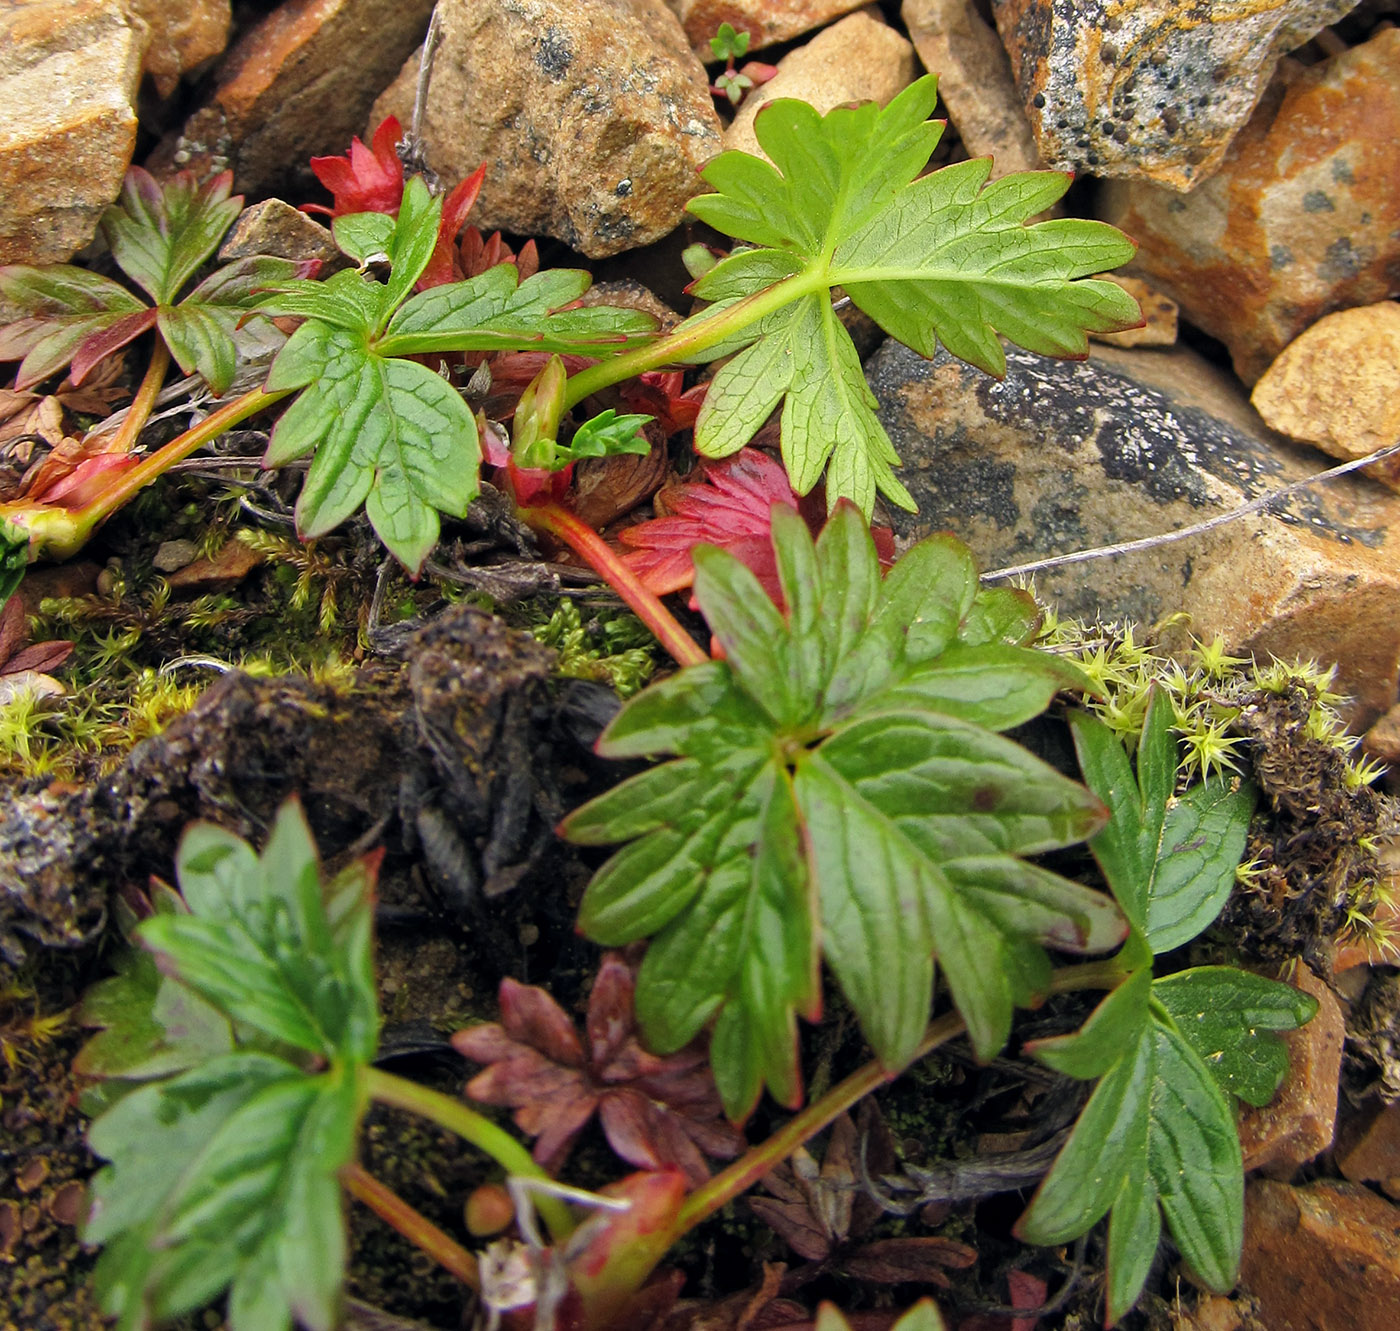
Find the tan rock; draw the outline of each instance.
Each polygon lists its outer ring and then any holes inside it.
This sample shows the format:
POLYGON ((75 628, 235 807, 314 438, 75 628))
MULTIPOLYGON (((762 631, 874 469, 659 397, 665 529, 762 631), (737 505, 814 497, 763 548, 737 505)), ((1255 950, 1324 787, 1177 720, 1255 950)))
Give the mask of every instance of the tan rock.
MULTIPOLYGON (((1400 442, 1400 303, 1385 301, 1376 304, 1339 311, 1322 318, 1290 343, 1256 384, 1251 400, 1268 426, 1291 437, 1315 445, 1331 456, 1351 460, 1400 442)), ((1362 470, 1400 491, 1400 455, 1393 455, 1362 470)))
POLYGON ((1289 1052, 1289 1073, 1270 1105, 1260 1108, 1244 1105, 1239 1127, 1246 1172, 1260 1170, 1272 1177, 1286 1178, 1331 1145, 1335 1128, 1345 1024, 1340 1004, 1328 985, 1316 977, 1306 965, 1299 964, 1290 982, 1319 1002, 1317 1015, 1303 1028, 1281 1034, 1289 1052))
POLYGON ((1400 1210, 1360 1185, 1324 1181, 1296 1188, 1277 1182, 1257 1180, 1247 1187, 1242 1280, 1261 1304, 1261 1321, 1272 1331, 1393 1331, 1400 1323, 1400 1210))
POLYGON ((1312 68, 1283 70, 1229 150, 1219 171, 1189 194, 1143 183, 1109 183, 1101 196, 1099 214, 1127 231, 1141 246, 1132 268, 1179 302, 1183 317, 1227 344, 1239 376, 1252 385, 1289 342, 1327 312, 1382 300, 1393 293, 1400 268, 1400 47, 1400 30, 1391 29, 1312 68))
POLYGON ((1380 1184, 1391 1197, 1400 1196, 1400 1103, 1386 1105, 1377 1101, 1345 1126, 1338 1141, 1335 1157, 1337 1167, 1348 1180, 1359 1183, 1370 1182, 1380 1184))
POLYGON ((1363 742, 1366 752, 1378 760, 1390 764, 1400 764, 1400 704, 1396 704, 1365 734, 1363 742))
POLYGON ((823 113, 847 102, 874 101, 885 104, 913 81, 916 73, 915 49, 905 38, 864 10, 844 18, 783 58, 777 66, 778 74, 747 97, 724 136, 724 147, 762 155, 753 127, 758 112, 771 101, 786 97, 806 101, 823 113))
POLYGON ((1174 301, 1140 279, 1116 273, 1104 273, 1096 276, 1114 282, 1132 295, 1138 302, 1143 314, 1143 326, 1116 333, 1090 333, 1092 339, 1109 345, 1122 347, 1175 345, 1178 333, 1178 306, 1174 301))
POLYGON ((1272 0, 1268 3, 1182 5, 1173 0, 1082 0, 1068 5, 1052 0, 999 0, 991 7, 1042 157, 1050 164, 1097 175, 1155 181, 1178 190, 1191 190, 1219 166, 1231 140, 1250 117, 1279 59, 1354 7, 1355 0, 1272 0))
POLYGON ((994 29, 985 24, 972 0, 905 0, 900 13, 925 69, 938 77, 938 88, 951 120, 970 156, 992 156, 995 175, 1044 167, 1013 79, 1007 54, 994 29))
POLYGON ((223 51, 228 42, 231 19, 230 0, 125 0, 129 12, 146 25, 150 36, 142 67, 151 76, 159 95, 164 98, 174 91, 182 74, 195 68, 223 51))
MULTIPOLYGON (((865 365, 880 416, 903 462, 897 473, 921 508, 916 517, 892 511, 891 524, 906 537, 950 528, 971 545, 983 569, 994 569, 1193 527, 1317 470, 1300 448, 1264 428, 1235 381, 1187 350, 1096 347, 1087 362, 1055 360, 1008 348, 1008 375, 999 382, 941 352, 931 362, 889 341, 865 365)), ((1150 624, 1181 610, 1192 616, 1192 631, 1208 640, 1222 634, 1235 652, 1339 663, 1341 688, 1356 699, 1354 719, 1362 727, 1394 703, 1400 662, 1400 499, 1364 478, 1342 477, 1292 498, 1281 517, 1252 513, 1192 537, 1121 555, 1036 571, 1036 587, 1069 614, 1131 619, 1150 624)))
POLYGON ((297 261, 315 259, 325 264, 338 264, 344 260, 329 229, 280 199, 271 198, 249 207, 239 217, 219 250, 219 259, 224 262, 260 255, 279 257, 297 261))
POLYGON ((797 37, 861 6, 868 0, 666 0, 679 19, 697 57, 707 63, 715 60, 708 40, 717 35, 721 23, 728 22, 738 32, 748 32, 751 39, 749 53, 797 37))
POLYGON ((11 6, 0 15, 0 236, 0 263, 49 263, 66 261, 92 239, 103 209, 116 199, 134 147, 137 121, 134 109, 146 32, 130 20, 116 0, 43 0, 11 6))
MULTIPOLYGON (((496 228, 528 235, 552 235, 595 259, 647 244, 669 233, 681 220, 685 202, 701 187, 697 171, 720 149, 720 127, 703 68, 691 52, 678 20, 661 0, 444 0, 439 9, 442 35, 422 124, 427 160, 447 181, 460 180, 485 162, 486 176, 471 219, 486 232, 496 228)), ((392 112, 408 123, 417 75, 416 56, 373 107, 373 122, 392 112)))
POLYGON ((186 596, 209 594, 228 590, 242 582, 252 571, 264 562, 264 556, 240 540, 226 540, 214 555, 198 557, 170 574, 167 580, 173 591, 186 596))
POLYGON ((205 147, 213 158, 226 157, 235 174, 235 188, 255 193, 271 193, 299 171, 305 177, 309 156, 345 154, 352 137, 363 132, 371 104, 422 41, 433 5, 431 0, 287 0, 238 41, 221 63, 213 101, 186 126, 186 153, 205 147))

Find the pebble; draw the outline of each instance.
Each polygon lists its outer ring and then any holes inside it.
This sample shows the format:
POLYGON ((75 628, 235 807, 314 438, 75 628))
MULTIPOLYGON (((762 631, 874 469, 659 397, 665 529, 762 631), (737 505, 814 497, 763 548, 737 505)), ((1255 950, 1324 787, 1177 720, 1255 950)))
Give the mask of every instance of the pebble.
MULTIPOLYGON (((448 181, 462 180, 484 162, 488 170, 471 218, 485 233, 497 228, 525 235, 551 235, 594 259, 657 241, 679 225, 685 202, 702 187, 697 171, 720 149, 720 127, 703 66, 693 55, 676 15, 660 0, 442 0, 439 10, 442 34, 422 125, 428 163, 448 181)), ((372 121, 394 114, 408 124, 419 66, 415 55, 373 107, 372 121)))
POLYGON ((1257 1179, 1247 1188, 1242 1280, 1261 1305, 1261 1322, 1271 1331, 1393 1331, 1400 1323, 1400 1209, 1361 1186, 1324 1180, 1301 1187, 1257 1179))
POLYGON ((199 556, 199 545, 190 539, 176 539, 162 542, 158 547, 152 558, 153 568, 162 573, 172 573, 193 563, 199 556))
POLYGON ((1400 29, 1391 29, 1316 66, 1284 68, 1231 147, 1219 171, 1188 194, 1143 182, 1108 182, 1100 198, 1099 215, 1122 228, 1141 245, 1131 271, 1150 280, 1179 303, 1184 318, 1227 345, 1240 378, 1252 385, 1287 344, 1322 316, 1333 311, 1383 300, 1395 291, 1400 262, 1400 29))
POLYGON ((1217 170, 1232 139, 1249 118, 1280 57, 1353 9, 1356 0, 1274 0, 1267 4, 1186 6, 1171 0, 1090 0, 1068 5, 1056 0, 994 0, 992 7, 1041 156, 1052 165, 1095 175, 1152 181, 1188 191, 1217 170))
MULTIPOLYGON (((269 198, 244 210, 224 240, 218 255, 221 262, 228 262, 255 256, 274 256, 296 261, 315 259, 326 265, 342 266, 345 260, 329 229, 313 220, 310 216, 278 198, 269 198)), ((324 266, 318 276, 328 275, 324 266)))
POLYGON ((93 238, 103 210, 116 199, 135 145, 137 122, 135 107, 146 37, 145 28, 130 21, 120 6, 101 0, 42 0, 0 11, 0 106, 4 107, 0 141, 0 263, 42 264, 67 261, 93 238))
MULTIPOLYGON (((1385 301, 1326 315, 1287 346, 1257 383, 1250 399, 1268 426, 1295 439, 1313 444, 1330 456, 1350 460, 1400 442, 1400 303, 1385 301)), ((1400 490, 1400 457, 1399 453, 1362 469, 1394 490, 1400 490)))
POLYGON ((913 81, 916 74, 915 50, 909 41, 865 10, 840 20, 779 61, 776 75, 746 98, 724 136, 724 147, 763 156, 754 131, 755 116, 771 101, 786 97, 806 101, 824 113, 844 103, 874 101, 884 105, 913 81))
MULTIPOLYGON (((1000 382, 940 351, 931 362, 890 341, 865 366, 882 421, 904 463, 897 473, 919 505, 918 515, 890 515, 901 537, 952 529, 971 545, 983 570, 1170 532, 1219 515, 1317 470, 1290 444, 1262 426, 1235 382, 1188 350, 1095 348, 1087 362, 1055 360, 1008 348, 1008 373, 1000 382)), ((1284 516, 1248 515, 1198 536, 1131 554, 1036 572, 1036 587, 1065 613, 1152 622, 1179 610, 1192 615, 1192 631, 1207 641, 1221 633, 1233 651, 1336 661, 1343 690, 1356 698, 1354 720, 1363 726, 1395 702, 1400 650, 1400 500, 1364 478, 1344 477, 1291 498, 1284 516)))

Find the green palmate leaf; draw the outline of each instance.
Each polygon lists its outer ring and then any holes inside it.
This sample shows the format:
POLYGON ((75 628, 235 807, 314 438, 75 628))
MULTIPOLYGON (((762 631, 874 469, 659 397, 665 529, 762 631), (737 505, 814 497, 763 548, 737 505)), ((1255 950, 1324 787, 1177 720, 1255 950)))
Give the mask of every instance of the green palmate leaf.
POLYGON ((224 172, 201 187, 188 172, 162 184, 138 166, 127 171, 119 201, 105 212, 100 226, 118 265, 148 293, 154 305, 171 305, 194 273, 211 257, 221 238, 242 210, 242 196, 231 197, 232 171, 224 172))
POLYGON ((24 312, 24 317, 0 331, 0 360, 23 357, 16 385, 29 387, 72 363, 73 378, 79 382, 94 364, 156 325, 182 371, 202 375, 218 396, 233 382, 238 354, 233 334, 237 325, 255 311, 260 290, 305 274, 312 266, 266 256, 244 259, 213 273, 176 304, 180 292, 209 257, 241 209, 241 197, 229 198, 229 172, 201 188, 185 175, 161 186, 139 167, 128 172, 120 203, 107 210, 101 224, 118 263, 153 298, 151 307, 111 280, 67 264, 38 269, 19 265, 0 269, 0 297, 24 312))
POLYGON ((415 574, 439 538, 441 512, 461 518, 479 490, 480 446, 475 418, 461 396, 446 379, 407 356, 450 350, 544 349, 598 354, 616 348, 625 334, 653 327, 648 315, 604 307, 554 312, 583 294, 591 281, 587 273, 550 271, 520 282, 515 265, 499 265, 466 282, 437 287, 408 298, 435 245, 441 202, 430 197, 420 178, 410 180, 394 229, 349 227, 344 240, 351 250, 381 243, 391 271, 385 284, 362 272, 340 272, 325 282, 285 282, 259 303, 265 312, 306 318, 279 354, 267 381, 268 391, 303 390, 275 427, 266 459, 274 467, 315 452, 296 510, 302 535, 323 535, 364 506, 371 523, 390 551, 415 574))
POLYGON ((852 343, 831 309, 830 289, 838 285, 888 333, 929 357, 940 341, 953 354, 997 375, 1006 369, 998 335, 1043 354, 1084 356, 1087 333, 1133 326, 1142 318, 1135 301, 1112 282, 1078 279, 1123 263, 1135 252, 1131 240, 1102 223, 1073 219, 1026 224, 1058 199, 1070 181, 1062 172, 1020 173, 988 183, 991 163, 979 158, 921 176, 943 127, 929 120, 937 99, 932 77, 915 82, 883 109, 871 104, 819 114, 805 103, 782 99, 765 106, 754 125, 759 142, 772 164, 740 152, 721 153, 701 174, 716 192, 692 198, 687 208, 704 221, 749 246, 714 267, 695 284, 695 293, 725 308, 744 297, 759 301, 770 313, 742 336, 707 350, 712 358, 751 343, 716 374, 696 427, 696 447, 703 454, 720 457, 744 445, 775 406, 783 402, 782 449, 794 488, 805 494, 827 468, 828 499, 850 498, 868 514, 878 491, 905 508, 914 505, 891 471, 898 458, 877 418, 852 343), (783 297, 759 295, 777 282, 783 297))
POLYGON ((177 876, 190 912, 164 914, 147 921, 139 930, 140 940, 165 970, 228 1016, 278 1042, 321 1056, 367 1061, 377 1043, 377 1006, 369 974, 370 927, 368 901, 362 898, 341 936, 333 932, 323 898, 316 852, 299 805, 293 801, 283 805, 261 858, 245 842, 209 824, 195 824, 184 834, 177 859, 177 876))
POLYGON ((1090 845, 1122 909, 1157 954, 1185 944, 1215 919, 1228 897, 1243 852, 1255 799, 1254 787, 1245 781, 1221 777, 1195 785, 1177 796, 1178 769, 1176 744, 1170 733, 1171 709, 1168 698, 1156 691, 1149 702, 1138 750, 1136 778, 1122 744, 1106 725, 1086 712, 1071 715, 1075 744, 1087 782, 1114 812, 1109 824, 1090 845))
POLYGON ((338 1172, 351 1158, 365 1099, 362 1071, 376 1053, 377 1016, 370 947, 373 864, 358 862, 323 887, 315 851, 298 804, 284 804, 261 856, 240 839, 209 824, 195 824, 183 838, 176 861, 183 906, 167 890, 155 893, 156 914, 134 927, 144 952, 88 997, 84 1019, 108 1026, 80 1055, 79 1068, 91 1075, 149 1080, 118 1099, 91 1124, 89 1143, 109 1163, 96 1175, 84 1239, 105 1246, 95 1277, 102 1306, 127 1331, 189 1312, 227 1290, 230 1331, 281 1331, 294 1323, 327 1331, 336 1324, 345 1256, 344 1219, 338 1172))
POLYGON ((345 1257, 343 1206, 336 1172, 350 1160, 364 1097, 352 1072, 344 1066, 313 1078, 291 1064, 264 1054, 227 1054, 181 1076, 134 1090, 93 1123, 89 1139, 93 1150, 111 1162, 96 1175, 84 1240, 107 1245, 94 1278, 103 1308, 126 1331, 190 1312, 228 1288, 230 1331, 280 1331, 296 1321, 304 1327, 329 1329, 337 1324, 337 1304, 345 1257))
POLYGON ((975 571, 964 547, 944 536, 921 542, 882 581, 873 544, 857 510, 842 504, 815 544, 795 513, 774 509, 773 540, 787 613, 782 615, 744 564, 713 547, 696 550, 696 594, 726 658, 684 671, 629 702, 605 733, 599 751, 617 757, 672 753, 678 759, 632 778, 566 819, 565 835, 587 843, 630 842, 597 873, 582 902, 581 927, 608 945, 652 937, 638 980, 637 1011, 652 1048, 677 1049, 715 1018, 711 1060, 729 1113, 746 1113, 764 1083, 788 1104, 800 1097, 793 1019, 816 1014, 818 957, 824 953, 880 1058, 895 1067, 910 1058, 928 1018, 936 954, 981 1056, 992 1056, 1005 1040, 1013 1006, 1043 994, 1049 971, 1042 943, 1078 950, 1108 949, 1123 937, 1123 920, 1107 898, 1017 858, 1081 839, 1100 825, 1104 809, 1092 795, 996 733, 1041 711, 1060 687, 1089 687, 1083 676, 1048 655, 1000 642, 975 646, 959 638, 965 622, 984 638, 975 571))
POLYGON ((1103 1001, 1080 1032, 1026 1046, 1041 1062, 1069 1076, 1099 1080, 1072 1133, 1015 1231, 1025 1241, 1050 1245, 1076 1238, 1109 1212, 1108 1322, 1117 1321, 1137 1300, 1157 1248, 1163 1217, 1185 1261, 1208 1287, 1226 1293, 1236 1281, 1242 1241, 1243 1167, 1231 1096, 1238 1094, 1258 1105, 1268 1102, 1287 1068, 1286 1052, 1274 1031, 1294 1028, 1309 1019, 1317 1005, 1291 987, 1228 968, 1210 966, 1154 981, 1149 970, 1139 970, 1103 1001))

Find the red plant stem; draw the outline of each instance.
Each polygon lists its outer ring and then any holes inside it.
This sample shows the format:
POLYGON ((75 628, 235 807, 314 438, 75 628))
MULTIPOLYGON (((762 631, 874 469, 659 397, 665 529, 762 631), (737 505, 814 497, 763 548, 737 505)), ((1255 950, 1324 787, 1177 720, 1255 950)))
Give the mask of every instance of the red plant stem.
POLYGON ((471 1289, 480 1290, 480 1277, 477 1258, 356 1162, 339 1171, 341 1183, 349 1193, 471 1289))
POLYGON ((242 395, 212 413, 199 423, 148 456, 119 478, 90 504, 76 512, 74 517, 86 523, 89 531, 127 502, 137 493, 173 465, 236 424, 282 399, 291 390, 269 393, 256 389, 242 395))
MULTIPOLYGON (((688 1197, 673 1222, 672 1242, 752 1186, 795 1150, 864 1097, 949 1040, 965 1032, 966 1024, 955 1011, 933 1021, 908 1062, 894 1071, 873 1060, 835 1086, 757 1147, 753 1148, 688 1197)), ((1087 989, 1112 989, 1128 975, 1119 956, 1055 970, 1048 991, 1058 993, 1087 989)))
POLYGON ((134 446, 153 409, 171 359, 167 344, 157 331, 152 356, 144 377, 113 440, 112 452, 129 452, 134 446))
POLYGON ((672 1242, 756 1184, 796 1149, 869 1094, 939 1046, 966 1031, 965 1021, 954 1012, 932 1021, 908 1063, 893 1071, 874 1060, 861 1067, 792 1119, 770 1137, 715 1176, 688 1197, 674 1220, 672 1242))
POLYGON ((680 666, 687 666, 705 663, 709 658, 654 594, 649 591, 616 553, 588 525, 557 503, 521 506, 517 511, 519 517, 535 530, 548 533, 562 540, 607 581, 653 633, 680 666))

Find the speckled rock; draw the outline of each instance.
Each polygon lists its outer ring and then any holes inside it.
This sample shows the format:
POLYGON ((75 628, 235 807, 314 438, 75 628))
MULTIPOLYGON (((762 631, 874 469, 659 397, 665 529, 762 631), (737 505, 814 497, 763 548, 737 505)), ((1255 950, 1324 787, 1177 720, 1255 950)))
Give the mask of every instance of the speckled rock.
POLYGON ((1332 1144, 1338 1110, 1338 1091, 1345 1027, 1341 1006, 1329 986, 1318 978, 1304 965, 1299 965, 1291 982, 1318 1002, 1318 1013, 1302 1028, 1281 1034, 1289 1054, 1289 1073, 1273 1100, 1264 1107, 1243 1106, 1239 1127, 1246 1172, 1259 1170, 1271 1177, 1285 1179, 1332 1144))
MULTIPOLYGON (((488 171, 471 220, 482 228, 556 237, 594 259, 657 241, 680 222, 685 202, 702 187, 697 170, 720 149, 720 125, 703 68, 691 52, 679 21, 661 0, 442 0, 441 38, 422 124, 427 160, 446 180, 459 181, 484 162, 488 171)), ((417 72, 416 56, 374 106, 373 121, 393 112, 408 124, 417 72)))
POLYGON ((173 92, 182 75, 221 53, 228 42, 231 19, 230 0, 125 0, 128 10, 148 26, 149 39, 142 67, 151 77, 158 94, 164 98, 173 92))
MULTIPOLYGON (((1056 361, 1008 348, 1008 376, 999 382, 941 352, 932 362, 888 341, 865 366, 882 418, 903 461, 899 474, 920 507, 918 515, 890 514, 901 536, 950 529, 969 542, 985 570, 1190 527, 1317 470, 1305 451, 1263 428, 1235 383, 1187 350, 1124 350, 1098 346, 1086 362, 1056 361)), ((1236 650, 1335 661, 1363 725, 1393 703, 1400 659, 1400 500, 1364 478, 1347 477, 1291 498, 1285 516, 1249 515, 1199 535, 1142 552, 1040 571, 1035 585, 1069 614, 1131 618, 1147 624, 1181 610, 1193 615, 1193 631, 1209 640, 1217 632, 1236 650)))
POLYGON ((116 199, 134 147, 137 123, 134 107, 147 33, 113 0, 44 0, 11 6, 0 14, 0 221, 0 263, 46 263, 66 261, 92 238, 103 209, 116 199))
POLYGON ((1115 333, 1089 333, 1093 340, 1120 347, 1151 346, 1170 346, 1176 343, 1178 332, 1178 306, 1175 302, 1140 279, 1114 272, 1096 275, 1103 279, 1113 281, 1131 294, 1138 302, 1143 314, 1142 326, 1115 333))
POLYGON ((1322 1181, 1299 1188, 1260 1179, 1247 1187, 1242 1280, 1261 1304, 1261 1321, 1272 1331, 1394 1331, 1400 1321, 1400 1210, 1360 1185, 1322 1181))
MULTIPOLYGON (((1290 437, 1312 443, 1334 458, 1353 459, 1400 442, 1400 303, 1386 301, 1328 314, 1290 343, 1256 384, 1250 400, 1268 425, 1290 437)), ((1392 488, 1400 491, 1400 455, 1394 455, 1363 469, 1392 488)))
POLYGON ((676 13, 697 56, 706 63, 714 60, 708 41, 717 34, 721 24, 727 22, 738 32, 748 32, 751 40, 749 52, 797 37, 861 6, 867 0, 667 0, 669 7, 676 13))
POLYGON ((972 0, 904 0, 900 13, 925 69, 938 76, 938 89, 949 116, 970 156, 993 156, 995 175, 1037 169, 1043 166, 1011 72, 1008 57, 995 31, 985 23, 972 0))
POLYGON ((306 163, 311 155, 345 154, 353 136, 363 133, 370 106, 422 41, 433 6, 432 0, 287 0, 241 38, 222 60, 212 101, 187 122, 181 143, 172 150, 172 165, 186 165, 176 154, 185 154, 208 173, 230 164, 235 172, 235 189, 263 195, 286 187, 293 197, 309 196, 316 186, 306 163))
POLYGON ((1148 184, 1112 182, 1105 187, 1098 211, 1140 242, 1134 268, 1179 302, 1183 316, 1229 346, 1237 373, 1251 385, 1293 338, 1327 312, 1386 299, 1400 284, 1400 32, 1393 29, 1306 71, 1290 63, 1281 73, 1230 150, 1220 171, 1188 195, 1148 184))
POLYGON ((916 71, 915 52, 909 41, 865 10, 844 18, 780 60, 776 75, 746 98, 724 136, 724 147, 762 155, 752 126, 759 111, 772 100, 787 97, 808 102, 823 113, 847 102, 870 101, 886 104, 914 79, 916 71))
POLYGON ((1166 0, 993 0, 993 11, 1042 157, 1050 164, 1097 175, 1152 180, 1186 191, 1207 177, 1219 166, 1231 140, 1249 118, 1281 56, 1354 8, 1355 0, 1248 0, 1242 5, 1215 0, 1188 7, 1166 0))

